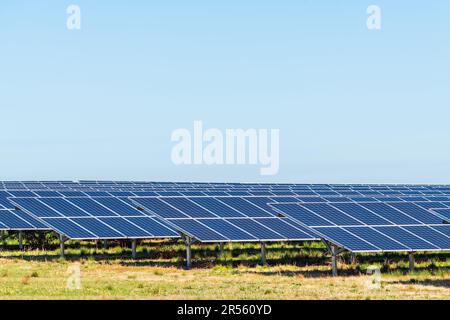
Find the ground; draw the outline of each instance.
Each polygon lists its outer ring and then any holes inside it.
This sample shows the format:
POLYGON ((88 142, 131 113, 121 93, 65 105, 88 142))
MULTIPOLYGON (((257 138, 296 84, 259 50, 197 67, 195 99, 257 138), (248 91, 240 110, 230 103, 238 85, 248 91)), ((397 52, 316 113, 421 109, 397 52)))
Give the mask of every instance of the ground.
POLYGON ((430 254, 422 253, 416 255, 416 270, 410 274, 407 269, 408 261, 406 254, 372 255, 358 255, 356 263, 350 263, 349 256, 342 256, 339 264, 340 276, 335 278, 330 276, 330 262, 321 243, 276 243, 268 245, 266 266, 258 266, 259 248, 256 244, 240 244, 226 245, 224 253, 219 257, 218 245, 198 245, 193 247, 194 266, 190 271, 183 268, 184 247, 181 241, 147 241, 139 244, 137 260, 131 259, 128 243, 110 243, 106 250, 100 243, 68 243, 65 259, 60 259, 57 244, 42 250, 25 247, 23 252, 18 251, 16 245, 11 242, 4 244, 0 256, 0 299, 450 299, 450 253, 430 254), (367 268, 372 265, 381 267, 381 278, 367 275, 367 268))

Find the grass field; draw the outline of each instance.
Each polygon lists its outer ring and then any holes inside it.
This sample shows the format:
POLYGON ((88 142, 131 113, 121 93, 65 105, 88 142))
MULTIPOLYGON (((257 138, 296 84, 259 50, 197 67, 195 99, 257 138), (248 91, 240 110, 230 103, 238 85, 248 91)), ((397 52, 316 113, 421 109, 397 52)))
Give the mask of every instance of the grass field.
POLYGON ((450 253, 416 255, 416 270, 409 274, 407 255, 399 254, 357 256, 357 263, 351 264, 348 255, 341 256, 339 266, 340 276, 335 278, 330 277, 330 262, 321 243, 276 243, 268 245, 266 266, 259 266, 259 246, 254 244, 235 244, 231 247, 226 244, 224 254, 219 256, 218 245, 193 245, 194 266, 190 271, 183 268, 185 248, 181 241, 147 241, 139 244, 137 260, 131 259, 131 250, 122 243, 110 243, 107 249, 96 243, 68 243, 65 260, 60 258, 56 243, 43 250, 26 248, 23 252, 17 251, 17 245, 12 242, 4 242, 0 256, 0 299, 450 299, 450 253), (381 267, 381 277, 380 282, 365 273, 370 264, 381 267), (73 288, 73 278, 69 270, 79 270, 81 289, 73 288))

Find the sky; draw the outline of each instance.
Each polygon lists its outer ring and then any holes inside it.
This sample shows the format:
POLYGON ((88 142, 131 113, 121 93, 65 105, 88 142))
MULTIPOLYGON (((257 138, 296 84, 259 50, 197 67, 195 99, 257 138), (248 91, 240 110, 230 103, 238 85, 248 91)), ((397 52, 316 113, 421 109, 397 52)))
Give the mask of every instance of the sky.
POLYGON ((435 1, 432 6, 425 1, 300 1, 296 0, 200 1, 91 1, 1 1, 0 11, 0 180, 122 180, 331 183, 450 183, 450 1, 435 1), (279 170, 276 175, 262 176, 258 165, 175 165, 171 159, 171 133, 180 127, 191 130, 198 119, 205 128, 232 129, 280 129, 279 170), (81 30, 68 30, 66 8, 72 4, 78 5, 81 11, 81 30), (377 5, 381 11, 381 30, 369 30, 366 25, 368 5, 377 5))

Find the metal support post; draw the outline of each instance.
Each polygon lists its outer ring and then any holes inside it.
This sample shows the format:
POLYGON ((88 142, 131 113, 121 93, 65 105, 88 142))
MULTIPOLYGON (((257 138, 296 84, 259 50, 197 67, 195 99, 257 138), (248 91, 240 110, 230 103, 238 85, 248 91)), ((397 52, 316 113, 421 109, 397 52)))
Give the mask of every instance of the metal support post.
POLYGON ((221 242, 219 244, 219 256, 223 256, 224 250, 224 244, 225 243, 221 242))
POLYGON ((19 250, 23 250, 23 236, 22 231, 19 231, 18 236, 18 240, 19 250))
POLYGON ((409 254, 409 271, 412 272, 413 272, 415 263, 414 254, 415 253, 411 252, 409 254))
POLYGON ((189 270, 190 269, 192 265, 192 261, 191 244, 191 239, 190 237, 186 237, 186 266, 189 270))
POLYGON ((337 275, 337 247, 335 245, 331 245, 330 250, 331 248, 332 262, 332 273, 333 277, 336 277, 337 275))
POLYGON ((352 252, 350 254, 350 262, 352 265, 356 264, 357 260, 356 259, 356 254, 352 252))
POLYGON ((65 257, 65 243, 64 245, 65 240, 63 235, 61 235, 59 236, 60 242, 60 257, 63 258, 65 257))
POLYGON ((264 265, 266 264, 266 244, 265 242, 261 242, 261 264, 264 265))
POLYGON ((136 246, 137 242, 136 239, 132 239, 132 258, 135 259, 136 257, 136 246))

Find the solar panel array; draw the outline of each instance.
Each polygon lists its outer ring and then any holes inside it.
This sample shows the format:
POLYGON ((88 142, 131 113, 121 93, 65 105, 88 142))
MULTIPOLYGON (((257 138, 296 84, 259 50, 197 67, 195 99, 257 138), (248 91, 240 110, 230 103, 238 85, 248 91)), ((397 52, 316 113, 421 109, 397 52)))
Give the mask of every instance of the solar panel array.
POLYGON ((334 203, 274 203, 270 205, 278 211, 312 230, 321 237, 348 250, 355 252, 404 251, 429 251, 450 250, 450 227, 443 219, 417 204, 412 202, 367 202, 349 203, 338 202, 334 203))
POLYGON ((272 241, 295 240, 313 240, 318 239, 305 228, 294 222, 278 217, 257 204, 240 197, 168 197, 162 198, 150 197, 144 198, 131 198, 131 200, 151 214, 157 215, 185 234, 204 242, 243 241, 272 241))
POLYGON ((143 213, 132 206, 126 200, 114 197, 98 197, 94 198, 84 197, 75 197, 71 198, 55 197, 52 198, 43 197, 39 198, 13 198, 10 200, 24 211, 40 220, 47 226, 70 239, 123 239, 130 238, 134 239, 143 238, 167 238, 178 237, 178 234, 166 224, 155 217, 150 216, 143 213))
POLYGON ((44 224, 38 220, 26 214, 22 214, 18 211, 6 209, 0 209, 0 230, 33 230, 37 231, 38 230, 48 230, 49 228, 44 224))
POLYGON ((175 237, 182 233, 205 242, 240 241, 314 240, 324 238, 352 251, 443 250, 446 246, 448 225, 442 223, 450 220, 450 186, 440 185, 340 185, 232 183, 164 182, 100 181, 9 181, 0 183, 0 211, 5 213, 0 218, 0 229, 15 229, 32 225, 35 229, 50 228, 72 239, 102 239, 175 237), (301 216, 283 212, 291 205, 303 209, 301 216), (311 217, 321 218, 332 225, 309 225, 311 217), (145 213, 136 209, 136 205, 145 208, 145 213), (381 224, 368 224, 369 218, 381 224), (396 239, 401 233, 403 242, 396 239), (286 217, 279 217, 281 211, 286 217))

